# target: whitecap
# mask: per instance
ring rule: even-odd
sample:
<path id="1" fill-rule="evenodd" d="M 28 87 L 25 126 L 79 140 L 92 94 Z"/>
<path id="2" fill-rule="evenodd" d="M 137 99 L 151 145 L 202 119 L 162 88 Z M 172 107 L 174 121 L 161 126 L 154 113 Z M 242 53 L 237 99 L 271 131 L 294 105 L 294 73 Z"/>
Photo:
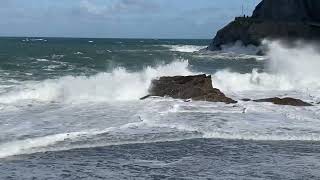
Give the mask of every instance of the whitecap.
<path id="1" fill-rule="evenodd" d="M 126 101 L 137 100 L 148 93 L 148 90 L 152 79 L 165 75 L 186 75 L 193 74 L 188 68 L 188 61 L 181 60 L 170 63 L 171 64 L 160 65 L 156 67 L 146 67 L 142 72 L 130 72 L 123 68 L 115 68 L 112 72 L 104 73 L 99 73 L 96 75 L 88 77 L 84 76 L 67 76 L 57 79 L 47 80 L 40 82 L 30 82 L 21 87 L 17 87 L 17 89 L 0 96 L 0 102 L 5 103 L 16 103 L 27 100 L 51 102 L 52 101 L 75 102 L 102 101 Z M 50 72 L 61 65 L 51 65 L 46 68 Z"/>
<path id="2" fill-rule="evenodd" d="M 206 47 L 206 46 L 189 45 L 188 45 L 161 45 L 161 46 L 169 48 L 171 51 L 178 52 L 184 52 L 191 53 L 196 52 Z"/>

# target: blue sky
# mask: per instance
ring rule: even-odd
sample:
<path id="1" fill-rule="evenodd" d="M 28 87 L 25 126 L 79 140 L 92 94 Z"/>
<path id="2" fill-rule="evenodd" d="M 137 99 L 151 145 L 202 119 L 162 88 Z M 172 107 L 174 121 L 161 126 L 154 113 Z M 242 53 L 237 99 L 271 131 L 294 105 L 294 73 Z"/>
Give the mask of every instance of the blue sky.
<path id="1" fill-rule="evenodd" d="M 0 36 L 32 36 L 75 37 L 123 38 L 212 38 L 215 34 L 217 30 L 226 24 L 236 16 L 241 14 L 243 3 L 246 14 L 250 15 L 255 6 L 259 3 L 259 0 L 0 0 Z"/>

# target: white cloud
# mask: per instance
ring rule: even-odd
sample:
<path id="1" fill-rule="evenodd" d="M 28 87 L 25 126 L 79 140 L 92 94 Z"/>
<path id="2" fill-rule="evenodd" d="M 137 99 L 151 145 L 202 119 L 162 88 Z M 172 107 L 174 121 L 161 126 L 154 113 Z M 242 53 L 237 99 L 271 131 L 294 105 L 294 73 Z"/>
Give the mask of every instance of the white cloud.
<path id="1" fill-rule="evenodd" d="M 105 15 L 117 13 L 138 12 L 151 12 L 159 8 L 159 5 L 154 2 L 149 1 L 145 0 L 123 0 L 109 1 L 103 5 L 94 0 L 82 0 L 80 3 L 80 8 L 91 14 L 96 15 Z"/>
<path id="2" fill-rule="evenodd" d="M 87 0 L 82 0 L 80 3 L 80 7 L 85 10 L 89 13 L 98 15 L 104 13 L 107 9 L 107 7 L 105 6 L 99 6 L 91 1 Z"/>

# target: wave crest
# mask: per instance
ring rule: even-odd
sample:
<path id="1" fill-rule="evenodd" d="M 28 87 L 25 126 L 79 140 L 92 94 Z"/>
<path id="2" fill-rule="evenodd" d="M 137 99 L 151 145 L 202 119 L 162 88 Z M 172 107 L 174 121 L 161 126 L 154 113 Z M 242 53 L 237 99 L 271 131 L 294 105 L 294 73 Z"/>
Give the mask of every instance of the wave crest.
<path id="1" fill-rule="evenodd" d="M 206 46 L 202 46 L 190 45 L 161 45 L 164 47 L 170 48 L 171 51 L 178 52 L 182 52 L 191 53 L 196 52 L 202 49 L 206 48 Z"/>
<path id="2" fill-rule="evenodd" d="M 237 91 L 250 90 L 311 90 L 309 89 L 320 90 L 320 73 L 319 69 L 320 65 L 320 53 L 313 48 L 313 46 L 303 44 L 293 47 L 288 47 L 277 41 L 264 41 L 263 44 L 268 48 L 267 57 L 267 66 L 265 72 L 260 72 L 255 68 L 251 73 L 241 74 L 236 72 L 232 72 L 228 70 L 221 70 L 214 74 L 214 79 L 215 85 L 225 90 Z"/>
<path id="3" fill-rule="evenodd" d="M 152 79 L 159 77 L 159 76 L 188 75 L 193 73 L 188 68 L 188 61 L 182 60 L 180 61 L 176 61 L 169 64 L 163 64 L 156 67 L 147 67 L 139 72 L 130 72 L 123 68 L 115 68 L 112 72 L 100 73 L 96 75 L 88 77 L 84 76 L 67 76 L 57 79 L 51 80 L 47 80 L 40 82 L 30 82 L 21 87 L 18 87 L 14 90 L 6 94 L 0 95 L 0 103 L 13 103 L 27 100 L 38 101 L 61 101 L 65 102 L 100 101 L 119 101 L 136 100 L 147 94 L 148 89 Z"/>

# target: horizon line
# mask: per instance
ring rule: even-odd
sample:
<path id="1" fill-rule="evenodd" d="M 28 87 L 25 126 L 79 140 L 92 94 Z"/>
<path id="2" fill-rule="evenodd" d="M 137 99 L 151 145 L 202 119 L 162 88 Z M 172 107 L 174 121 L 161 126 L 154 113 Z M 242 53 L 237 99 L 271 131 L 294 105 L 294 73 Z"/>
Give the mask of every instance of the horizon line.
<path id="1" fill-rule="evenodd" d="M 158 40 L 166 40 L 170 39 L 177 40 L 212 40 L 212 38 L 207 38 L 209 39 L 203 38 L 150 38 L 152 37 L 148 38 L 128 37 L 83 37 L 65 36 L 31 36 L 6 36 L 0 35 L 0 38 L 58 38 L 75 39 L 144 39 L 151 40 L 149 39 Z"/>

